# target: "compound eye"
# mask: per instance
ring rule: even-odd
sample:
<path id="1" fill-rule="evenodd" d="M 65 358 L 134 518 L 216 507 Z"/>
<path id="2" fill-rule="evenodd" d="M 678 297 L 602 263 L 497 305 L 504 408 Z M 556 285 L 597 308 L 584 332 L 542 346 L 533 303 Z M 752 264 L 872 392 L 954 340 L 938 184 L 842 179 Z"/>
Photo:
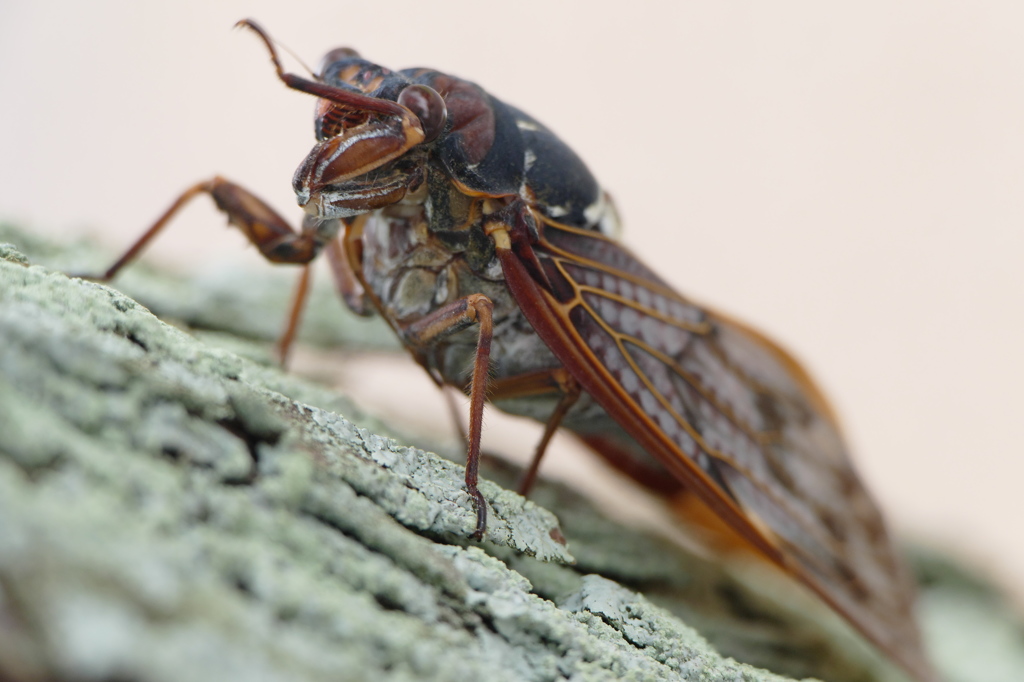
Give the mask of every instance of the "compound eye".
<path id="1" fill-rule="evenodd" d="M 418 117 L 425 136 L 424 142 L 429 142 L 437 138 L 443 131 L 447 121 L 447 115 L 446 106 L 442 97 L 437 91 L 425 85 L 416 84 L 406 87 L 398 96 L 397 103 L 413 112 Z"/>
<path id="2" fill-rule="evenodd" d="M 354 49 L 347 47 L 339 47 L 331 50 L 323 56 L 317 69 L 317 75 L 322 78 L 325 74 L 328 68 L 337 63 L 349 59 L 360 57 L 359 53 Z"/>

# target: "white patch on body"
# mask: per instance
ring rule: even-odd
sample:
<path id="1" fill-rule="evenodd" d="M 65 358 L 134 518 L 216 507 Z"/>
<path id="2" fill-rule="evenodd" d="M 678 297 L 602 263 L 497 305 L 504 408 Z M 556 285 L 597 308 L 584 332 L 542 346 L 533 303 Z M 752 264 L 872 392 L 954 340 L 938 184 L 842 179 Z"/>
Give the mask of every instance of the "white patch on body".
<path id="1" fill-rule="evenodd" d="M 588 224 L 595 225 L 600 233 L 610 237 L 617 238 L 621 233 L 621 224 L 616 206 L 607 192 L 602 192 L 600 198 L 592 204 L 584 209 L 584 216 Z"/>
<path id="2" fill-rule="evenodd" d="M 524 156 L 524 170 L 528 172 L 532 167 L 536 161 L 537 158 L 535 153 L 531 149 L 526 149 Z"/>

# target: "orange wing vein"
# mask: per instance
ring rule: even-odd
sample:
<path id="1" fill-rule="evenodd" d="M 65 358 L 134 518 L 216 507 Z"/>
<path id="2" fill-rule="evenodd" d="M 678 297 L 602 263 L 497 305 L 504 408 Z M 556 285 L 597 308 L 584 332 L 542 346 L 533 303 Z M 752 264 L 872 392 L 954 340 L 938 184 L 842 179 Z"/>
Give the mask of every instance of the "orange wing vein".
<path id="1" fill-rule="evenodd" d="M 800 579 L 872 641 L 921 681 L 934 679 L 912 614 L 916 588 L 896 551 L 881 514 L 855 472 L 827 402 L 795 359 L 761 334 L 680 296 L 620 245 L 599 233 L 568 227 L 536 215 L 543 229 L 536 243 L 498 250 L 507 284 L 531 324 L 575 379 L 640 445 L 766 557 Z"/>

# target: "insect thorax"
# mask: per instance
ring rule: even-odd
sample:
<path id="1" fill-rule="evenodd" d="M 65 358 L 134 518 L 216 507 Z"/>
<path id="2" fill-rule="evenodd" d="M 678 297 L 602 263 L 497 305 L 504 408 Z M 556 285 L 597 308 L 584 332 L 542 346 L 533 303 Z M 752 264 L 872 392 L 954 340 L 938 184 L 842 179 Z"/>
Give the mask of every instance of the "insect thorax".
<path id="1" fill-rule="evenodd" d="M 507 288 L 491 239 L 483 231 L 485 200 L 460 193 L 442 174 L 434 171 L 421 188 L 401 202 L 368 214 L 362 230 L 362 272 L 365 282 L 380 304 L 380 311 L 397 329 L 469 294 L 482 293 L 493 301 L 494 332 L 491 353 L 491 376 L 496 380 L 562 366 L 527 320 Z M 417 359 L 433 374 L 448 384 L 463 388 L 468 380 L 477 346 L 478 328 L 471 326 L 424 348 L 416 349 Z M 621 456 L 637 460 L 637 467 L 660 471 L 661 467 L 629 438 L 589 395 L 583 394 L 563 424 L 578 433 L 617 440 Z M 497 402 L 505 412 L 547 421 L 560 397 L 553 394 Z M 593 210 L 594 222 L 590 229 L 604 231 L 616 220 L 612 204 L 602 197 L 600 210 Z"/>
<path id="2" fill-rule="evenodd" d="M 524 317 L 508 290 L 491 240 L 483 232 L 484 200 L 460 193 L 440 172 L 429 173 L 424 185 L 401 202 L 369 214 L 363 227 L 362 275 L 366 284 L 380 304 L 380 312 L 398 327 L 414 322 L 431 312 L 470 294 L 482 293 L 494 302 L 494 336 L 492 354 L 492 375 L 498 378 L 560 366 L 557 361 Z M 446 383 L 458 386 L 465 385 L 476 349 L 478 329 L 470 327 L 438 341 L 422 351 L 419 360 Z"/>

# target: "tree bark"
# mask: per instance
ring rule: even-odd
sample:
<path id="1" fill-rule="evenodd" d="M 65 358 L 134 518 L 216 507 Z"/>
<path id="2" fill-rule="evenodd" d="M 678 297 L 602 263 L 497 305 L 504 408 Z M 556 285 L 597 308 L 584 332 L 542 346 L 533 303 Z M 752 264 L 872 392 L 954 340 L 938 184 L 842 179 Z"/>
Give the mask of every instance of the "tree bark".
<path id="1" fill-rule="evenodd" d="M 0 680 L 638 680 L 775 681 L 813 674 L 829 680 L 898 680 L 900 676 L 833 618 L 776 576 L 748 567 L 723 569 L 660 539 L 607 520 L 584 499 L 561 486 L 543 483 L 531 502 L 486 479 L 479 484 L 491 510 L 484 542 L 470 542 L 475 516 L 459 464 L 389 438 L 401 428 L 362 415 L 344 396 L 271 367 L 266 347 L 250 340 L 274 336 L 288 287 L 226 277 L 237 291 L 141 270 L 125 280 L 129 290 L 160 313 L 210 331 L 198 337 L 163 322 L 141 304 L 114 289 L 31 263 L 18 249 L 61 270 L 97 269 L 101 259 L 89 246 L 60 247 L 0 226 L 0 256 Z M 999 672 L 1024 669 L 1019 625 L 990 589 L 972 581 L 940 558 L 918 561 L 925 579 L 926 630 L 939 649 L 962 646 L 983 633 L 1008 640 L 976 662 L 964 653 L 938 658 L 952 680 L 1000 680 Z M 383 328 L 322 321 L 341 317 L 334 302 L 314 303 L 311 341 L 394 346 Z M 506 483 L 514 473 L 495 463 L 489 475 Z M 966 617 L 974 632 L 957 628 Z"/>

